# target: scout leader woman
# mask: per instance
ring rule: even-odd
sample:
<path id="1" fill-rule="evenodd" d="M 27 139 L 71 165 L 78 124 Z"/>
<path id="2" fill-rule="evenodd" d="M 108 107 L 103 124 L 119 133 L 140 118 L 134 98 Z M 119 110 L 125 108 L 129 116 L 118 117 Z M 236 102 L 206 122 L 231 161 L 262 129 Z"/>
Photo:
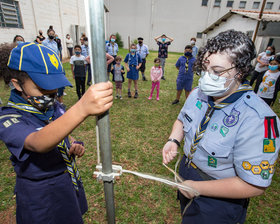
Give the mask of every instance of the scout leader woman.
<path id="1" fill-rule="evenodd" d="M 196 198 L 192 195 L 185 192 L 179 192 L 178 197 L 180 201 L 182 214 L 182 223 L 201 223 L 244 223 L 248 204 L 248 198 L 263 194 L 265 190 L 271 183 L 275 165 L 279 151 L 279 121 L 276 115 L 265 102 L 254 93 L 245 78 L 252 69 L 251 62 L 255 55 L 254 43 L 243 33 L 232 30 L 228 30 L 207 41 L 206 45 L 199 53 L 196 66 L 200 75 L 199 86 L 192 91 L 173 126 L 171 134 L 162 151 L 164 163 L 169 163 L 176 155 L 180 142 L 184 137 L 184 156 L 180 164 L 179 174 L 185 179 L 184 183 L 199 192 L 201 196 Z M 193 197 L 193 201 L 187 209 L 186 206 Z"/>
<path id="2" fill-rule="evenodd" d="M 77 224 L 83 223 L 82 215 L 87 211 L 87 203 L 79 172 L 75 163 L 75 156 L 79 157 L 84 154 L 84 148 L 81 142 L 70 142 L 68 136 L 74 129 L 90 115 L 96 115 L 105 112 L 112 106 L 112 83 L 102 83 L 91 86 L 81 99 L 65 113 L 61 104 L 54 100 L 59 88 L 72 85 L 66 78 L 62 65 L 56 53 L 44 46 L 31 43 L 23 43 L 12 49 L 12 45 L 4 44 L 0 45 L 0 77 L 4 79 L 6 84 L 10 83 L 14 86 L 7 106 L 0 108 L 0 139 L 5 143 L 11 154 L 11 160 L 17 175 L 15 188 L 17 208 L 16 217 L 18 224 L 66 223 Z"/>

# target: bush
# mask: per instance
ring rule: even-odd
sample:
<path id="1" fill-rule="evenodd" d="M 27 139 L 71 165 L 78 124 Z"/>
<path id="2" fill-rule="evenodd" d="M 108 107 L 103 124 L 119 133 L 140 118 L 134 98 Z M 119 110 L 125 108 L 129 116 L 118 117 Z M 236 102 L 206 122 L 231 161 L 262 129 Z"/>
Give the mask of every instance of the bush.
<path id="1" fill-rule="evenodd" d="M 121 37 L 119 33 L 117 31 L 116 36 L 116 42 L 120 48 L 123 48 L 124 45 Z"/>

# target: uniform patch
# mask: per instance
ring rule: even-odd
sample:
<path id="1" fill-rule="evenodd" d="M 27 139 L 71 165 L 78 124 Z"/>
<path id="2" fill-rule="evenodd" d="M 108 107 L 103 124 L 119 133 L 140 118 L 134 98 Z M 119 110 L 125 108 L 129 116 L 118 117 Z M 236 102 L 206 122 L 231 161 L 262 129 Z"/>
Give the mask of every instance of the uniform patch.
<path id="1" fill-rule="evenodd" d="M 263 142 L 263 152 L 266 153 L 275 153 L 275 139 L 264 139 Z"/>
<path id="2" fill-rule="evenodd" d="M 244 170 L 250 171 L 255 175 L 259 175 L 265 180 L 269 179 L 271 173 L 272 174 L 273 174 L 275 170 L 275 164 L 270 165 L 269 161 L 265 160 L 262 160 L 259 165 L 251 165 L 250 162 L 246 161 L 244 161 L 242 162 L 242 166 Z"/>
<path id="3" fill-rule="evenodd" d="M 213 123 L 210 128 L 210 130 L 214 132 L 215 131 L 218 129 L 218 124 L 217 123 Z"/>
<path id="4" fill-rule="evenodd" d="M 192 122 L 192 118 L 187 114 L 185 114 L 185 118 L 190 122 Z"/>
<path id="5" fill-rule="evenodd" d="M 262 178 L 266 180 L 269 179 L 270 174 L 269 171 L 270 170 L 262 170 L 261 174 L 260 174 Z"/>
<path id="6" fill-rule="evenodd" d="M 251 170 L 252 165 L 247 161 L 243 161 L 242 165 L 243 169 L 247 170 Z"/>
<path id="7" fill-rule="evenodd" d="M 209 156 L 208 157 L 208 166 L 212 167 L 217 168 L 217 159 L 215 157 Z"/>
<path id="8" fill-rule="evenodd" d="M 220 132 L 223 137 L 227 137 L 226 136 L 229 131 L 229 129 L 224 126 L 221 126 L 220 131 Z"/>
<path id="9" fill-rule="evenodd" d="M 232 127 L 238 123 L 239 119 L 240 112 L 234 109 L 233 109 L 230 114 L 230 115 L 225 116 L 223 120 L 224 125 L 228 127 Z"/>
<path id="10" fill-rule="evenodd" d="M 196 104 L 196 106 L 199 110 L 200 109 L 202 108 L 202 104 L 201 101 L 198 100 Z"/>

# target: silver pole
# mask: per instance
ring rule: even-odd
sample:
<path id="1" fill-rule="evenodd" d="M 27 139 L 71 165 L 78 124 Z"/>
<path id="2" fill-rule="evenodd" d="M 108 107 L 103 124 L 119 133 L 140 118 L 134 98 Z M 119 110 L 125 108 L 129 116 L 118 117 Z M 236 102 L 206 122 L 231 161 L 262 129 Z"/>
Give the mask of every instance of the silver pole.
<path id="1" fill-rule="evenodd" d="M 103 82 L 107 82 L 108 78 L 106 68 L 105 43 L 104 20 L 104 0 L 88 0 L 89 20 L 90 30 L 90 45 L 91 64 L 93 68 L 94 78 L 95 83 Z M 105 174 L 109 174 L 113 172 L 112 165 L 111 141 L 110 138 L 110 128 L 109 113 L 108 111 L 103 114 L 97 117 L 97 122 L 99 134 L 100 149 L 101 153 L 102 165 L 102 172 Z M 115 215 L 114 196 L 113 179 L 103 179 L 105 196 L 108 223 L 111 224 L 115 223 Z"/>

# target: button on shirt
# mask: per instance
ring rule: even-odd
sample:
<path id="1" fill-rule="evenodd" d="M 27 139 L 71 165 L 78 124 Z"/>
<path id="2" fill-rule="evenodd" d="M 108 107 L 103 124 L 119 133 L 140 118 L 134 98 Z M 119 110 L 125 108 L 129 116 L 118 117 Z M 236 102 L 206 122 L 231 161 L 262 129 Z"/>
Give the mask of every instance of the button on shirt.
<path id="1" fill-rule="evenodd" d="M 56 41 L 52 40 L 51 40 L 48 38 L 46 39 L 42 42 L 43 45 L 51 49 L 58 55 L 59 53 L 58 49 L 58 45 Z"/>
<path id="2" fill-rule="evenodd" d="M 275 167 L 280 145 L 279 137 L 274 136 L 276 128 L 280 126 L 278 118 L 266 103 L 259 98 L 252 92 L 246 92 L 237 101 L 219 110 L 215 110 L 204 134 L 198 145 L 197 149 L 192 160 L 195 165 L 204 172 L 217 179 L 227 178 L 236 176 L 253 185 L 264 187 L 270 186 Z M 208 97 L 199 90 L 197 87 L 189 96 L 178 117 L 183 124 L 184 138 L 184 151 L 185 155 L 189 154 L 191 144 L 198 126 L 200 123 L 208 107 Z M 268 129 L 264 127 L 266 117 L 274 117 L 277 121 L 277 126 L 269 133 L 274 133 L 270 139 L 266 139 L 265 133 Z"/>
<path id="3" fill-rule="evenodd" d="M 108 53 L 112 56 L 116 56 L 119 50 L 118 48 L 118 44 L 117 43 L 111 44 L 113 43 L 107 43 L 106 46 L 106 50 L 105 48 L 106 52 L 107 53 Z"/>
<path id="4" fill-rule="evenodd" d="M 143 44 L 142 45 L 138 44 L 137 45 L 137 51 L 140 55 L 142 59 L 145 59 L 149 53 L 149 50 L 147 45 Z"/>
<path id="5" fill-rule="evenodd" d="M 160 58 L 167 58 L 168 56 L 168 45 L 172 44 L 171 43 L 170 41 L 162 43 L 163 42 L 158 41 L 157 44 L 159 45 L 158 56 Z"/>
<path id="6" fill-rule="evenodd" d="M 193 66 L 195 62 L 195 58 L 193 57 L 189 58 L 188 61 L 188 65 L 187 65 L 186 65 L 187 61 L 187 58 L 185 56 L 181 56 L 177 61 L 175 65 L 175 66 L 179 68 L 179 70 L 178 77 L 180 78 L 193 79 Z M 186 66 L 187 66 L 187 70 L 186 67 Z"/>

